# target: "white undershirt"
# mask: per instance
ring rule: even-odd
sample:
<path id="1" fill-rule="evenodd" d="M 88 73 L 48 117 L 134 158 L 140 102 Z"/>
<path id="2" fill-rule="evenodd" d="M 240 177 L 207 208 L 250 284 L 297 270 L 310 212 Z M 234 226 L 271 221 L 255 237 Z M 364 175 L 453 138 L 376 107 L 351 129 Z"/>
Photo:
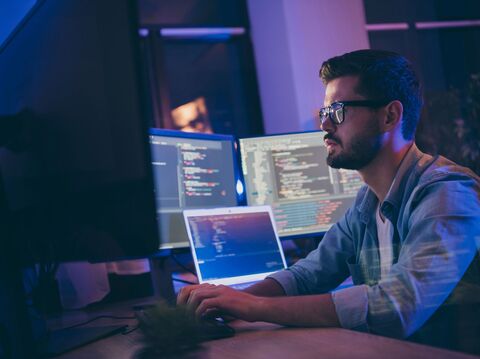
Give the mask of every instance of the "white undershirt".
<path id="1" fill-rule="evenodd" d="M 376 214 L 377 234 L 378 238 L 379 248 L 380 263 L 381 269 L 381 278 L 384 278 L 389 271 L 392 265 L 393 257 L 392 245 L 393 235 L 393 227 L 391 222 L 387 219 L 383 220 L 380 215 L 379 205 L 378 207 L 377 205 Z"/>

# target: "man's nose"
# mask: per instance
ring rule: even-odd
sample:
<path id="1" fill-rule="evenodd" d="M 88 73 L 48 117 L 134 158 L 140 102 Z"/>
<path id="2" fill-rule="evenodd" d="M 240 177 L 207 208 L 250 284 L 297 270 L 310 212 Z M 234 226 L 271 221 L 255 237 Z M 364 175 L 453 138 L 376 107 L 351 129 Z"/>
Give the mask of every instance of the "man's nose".
<path id="1" fill-rule="evenodd" d="M 332 120 L 331 120 L 330 116 L 327 116 L 322 119 L 321 117 L 320 120 L 320 130 L 327 132 L 334 132 L 336 127 Z"/>

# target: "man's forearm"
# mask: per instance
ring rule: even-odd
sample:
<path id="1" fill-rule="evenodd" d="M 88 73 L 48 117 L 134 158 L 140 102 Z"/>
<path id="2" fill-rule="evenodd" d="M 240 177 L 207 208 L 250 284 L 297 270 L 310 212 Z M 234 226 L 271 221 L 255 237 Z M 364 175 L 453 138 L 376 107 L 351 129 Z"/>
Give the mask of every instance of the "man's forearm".
<path id="1" fill-rule="evenodd" d="M 282 286 L 275 280 L 271 278 L 266 278 L 266 279 L 255 284 L 242 291 L 256 296 L 270 297 L 285 296 L 286 294 Z"/>
<path id="2" fill-rule="evenodd" d="M 259 299 L 257 310 L 258 321 L 263 321 L 292 326 L 300 326 L 317 327 L 321 326 L 330 327 L 339 327 L 340 325 L 335 309 L 331 294 L 327 293 L 328 294 L 301 296 L 295 296 L 271 298 L 265 297 Z"/>
<path id="3" fill-rule="evenodd" d="M 265 321 L 283 325 L 300 326 L 317 326 L 339 327 L 340 325 L 335 309 L 331 294 L 327 294 L 303 296 L 287 296 L 282 286 L 276 280 L 268 278 L 244 290 L 244 292 L 264 298 L 259 298 L 255 306 L 257 310 L 258 321 Z"/>

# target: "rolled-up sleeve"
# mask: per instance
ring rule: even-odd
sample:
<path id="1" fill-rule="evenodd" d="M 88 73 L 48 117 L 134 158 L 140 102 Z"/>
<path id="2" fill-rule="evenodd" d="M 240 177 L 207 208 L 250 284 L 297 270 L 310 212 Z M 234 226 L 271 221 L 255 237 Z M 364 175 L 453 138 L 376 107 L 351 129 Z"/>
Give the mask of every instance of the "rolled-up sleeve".
<path id="1" fill-rule="evenodd" d="M 287 270 L 283 270 L 272 274 L 267 277 L 275 280 L 281 285 L 287 296 L 291 296 L 298 295 L 297 284 L 295 277 L 291 271 Z"/>
<path id="2" fill-rule="evenodd" d="M 362 331 L 368 331 L 367 321 L 368 307 L 368 285 L 359 285 L 337 290 L 332 293 L 332 298 L 340 325 L 344 328 Z"/>
<path id="3" fill-rule="evenodd" d="M 351 210 L 348 210 L 345 216 L 327 232 L 317 248 L 309 253 L 307 257 L 297 261 L 294 265 L 287 269 L 273 274 L 270 277 L 276 280 L 283 288 L 287 295 L 296 295 L 319 294 L 328 292 L 334 289 L 349 276 L 349 270 L 347 264 L 347 259 L 354 255 L 353 242 L 351 238 L 351 232 L 348 223 Z"/>

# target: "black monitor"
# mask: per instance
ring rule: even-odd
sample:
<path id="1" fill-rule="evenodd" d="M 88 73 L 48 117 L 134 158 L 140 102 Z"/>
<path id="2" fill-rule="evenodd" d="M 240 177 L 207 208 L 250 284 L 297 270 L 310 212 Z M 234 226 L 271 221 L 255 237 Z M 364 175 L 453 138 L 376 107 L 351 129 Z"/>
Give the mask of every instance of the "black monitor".
<path id="1" fill-rule="evenodd" d="M 0 352 L 10 358 L 38 358 L 33 340 L 30 320 L 41 316 L 28 317 L 21 279 L 21 268 L 38 263 L 41 269 L 54 268 L 54 263 L 77 260 L 102 261 L 144 257 L 158 251 L 159 242 L 148 132 L 150 120 L 145 116 L 142 72 L 139 46 L 136 2 L 128 0 L 39 0 L 22 22 L 0 48 L 0 304 Z"/>
<path id="2" fill-rule="evenodd" d="M 321 234 L 329 229 L 332 224 L 336 223 L 352 204 L 358 190 L 364 184 L 356 171 L 330 168 L 326 163 L 327 152 L 323 139 L 325 132 L 316 131 L 312 132 L 296 133 L 239 139 L 247 204 L 252 205 L 271 205 L 273 210 L 279 236 L 283 239 Z"/>
<path id="3" fill-rule="evenodd" d="M 161 249 L 189 247 L 189 242 L 182 213 L 184 209 L 198 209 L 235 206 L 242 202 L 243 187 L 237 163 L 234 137 L 226 135 L 194 133 L 168 130 L 150 129 L 150 139 L 155 186 L 155 195 L 157 206 L 157 216 L 161 240 L 160 245 Z"/>
<path id="4" fill-rule="evenodd" d="M 148 138 L 149 121 L 145 118 L 142 100 L 142 71 L 140 66 L 138 32 L 135 3 L 125 0 L 98 1 L 94 0 L 80 1 L 47 0 L 38 2 L 24 21 L 0 49 L 0 116 L 11 115 L 9 122 L 15 129 L 4 147 L 0 149 L 0 168 L 9 220 L 18 243 L 20 260 L 28 262 L 85 260 L 98 261 L 147 256 L 159 248 Z"/>

